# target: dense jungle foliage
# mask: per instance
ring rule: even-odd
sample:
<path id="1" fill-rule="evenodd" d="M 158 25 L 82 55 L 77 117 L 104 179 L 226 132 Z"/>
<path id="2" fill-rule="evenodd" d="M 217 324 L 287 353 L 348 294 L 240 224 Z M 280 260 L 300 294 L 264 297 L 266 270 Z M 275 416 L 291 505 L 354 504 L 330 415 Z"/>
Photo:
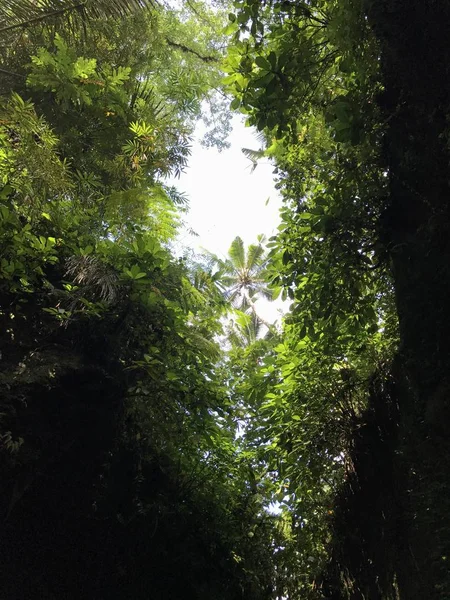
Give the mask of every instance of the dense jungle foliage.
<path id="1" fill-rule="evenodd" d="M 447 431 L 450 419 L 449 210 L 450 4 L 442 0 L 308 0 L 163 1 L 151 0 L 5 0 L 0 7 L 0 457 L 0 597 L 7 599 L 134 599 L 447 600 L 450 596 L 450 450 Z M 244 151 L 253 162 L 268 156 L 283 200 L 278 234 L 267 241 L 262 235 L 248 247 L 231 232 L 228 257 L 173 251 L 189 200 L 170 181 L 188 167 L 191 142 L 197 122 L 204 120 L 204 145 L 226 148 L 231 111 L 240 111 L 261 133 L 263 147 Z M 282 325 L 267 323 L 258 312 L 258 299 L 280 297 L 291 303 Z"/>

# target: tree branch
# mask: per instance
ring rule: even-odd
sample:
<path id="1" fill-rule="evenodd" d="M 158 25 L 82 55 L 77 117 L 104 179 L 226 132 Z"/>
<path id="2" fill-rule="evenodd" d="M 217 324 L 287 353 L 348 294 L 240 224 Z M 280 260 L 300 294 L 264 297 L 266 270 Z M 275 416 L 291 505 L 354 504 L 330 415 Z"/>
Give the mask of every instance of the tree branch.
<path id="1" fill-rule="evenodd" d="M 1 73 L 12 76 L 22 78 L 26 78 L 26 76 L 22 74 L 17 73 L 6 70 L 7 69 L 0 68 L 0 73 Z"/>
<path id="2" fill-rule="evenodd" d="M 202 61 L 207 63 L 218 62 L 218 58 L 211 56 L 204 56 L 192 49 L 182 44 L 176 43 L 166 37 L 166 41 L 169 46 L 180 50 L 184 52 L 192 54 L 198 57 Z"/>

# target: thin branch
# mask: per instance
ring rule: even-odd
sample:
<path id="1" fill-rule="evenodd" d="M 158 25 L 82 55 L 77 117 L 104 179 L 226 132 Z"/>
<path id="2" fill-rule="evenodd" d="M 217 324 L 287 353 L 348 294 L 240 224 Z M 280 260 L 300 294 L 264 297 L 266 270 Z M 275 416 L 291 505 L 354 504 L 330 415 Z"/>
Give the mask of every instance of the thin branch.
<path id="1" fill-rule="evenodd" d="M 321 19 L 311 13 L 305 17 L 309 19 L 311 19 L 310 20 L 320 24 L 319 27 L 322 28 L 326 28 L 328 25 L 329 24 L 328 20 L 324 19 Z"/>
<path id="2" fill-rule="evenodd" d="M 166 38 L 166 41 L 169 46 L 184 51 L 182 52 L 190 53 L 196 56 L 204 62 L 208 63 L 215 62 L 219 62 L 217 58 L 212 56 L 204 56 L 192 49 L 182 44 L 177 43 L 170 40 L 170 39 Z"/>
<path id="3" fill-rule="evenodd" d="M 0 73 L 16 77 L 23 78 L 25 79 L 26 77 L 25 75 L 9 71 L 5 69 L 1 68 L 0 69 Z"/>

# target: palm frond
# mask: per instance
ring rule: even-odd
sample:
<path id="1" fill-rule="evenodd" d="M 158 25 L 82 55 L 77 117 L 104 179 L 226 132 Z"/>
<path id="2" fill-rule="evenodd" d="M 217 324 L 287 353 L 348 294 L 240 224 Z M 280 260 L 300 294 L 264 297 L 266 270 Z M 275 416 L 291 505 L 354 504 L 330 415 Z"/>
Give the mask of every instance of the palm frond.
<path id="1" fill-rule="evenodd" d="M 222 289 L 222 292 L 227 301 L 235 308 L 241 309 L 242 305 L 242 299 L 239 286 L 228 287 L 228 289 L 225 285 Z M 245 306 L 244 308 L 243 310 L 245 310 Z"/>
<path id="2" fill-rule="evenodd" d="M 258 161 L 265 156 L 265 151 L 262 149 L 258 150 L 254 150 L 249 148 L 241 148 L 242 153 L 252 162 L 252 166 L 251 173 L 255 170 L 258 165 Z"/>
<path id="3" fill-rule="evenodd" d="M 262 266 L 266 260 L 266 252 L 262 245 L 253 245 L 253 244 L 248 247 L 247 253 L 247 257 L 246 266 L 249 271 L 257 270 L 259 272 Z"/>
<path id="4" fill-rule="evenodd" d="M 259 245 L 265 246 L 267 242 L 267 236 L 264 234 L 258 234 L 257 237 L 257 241 Z"/>
<path id="5" fill-rule="evenodd" d="M 253 315 L 251 314 L 246 313 L 242 311 L 236 310 L 235 313 L 237 326 L 238 324 L 240 328 L 245 328 L 249 326 L 252 322 L 252 319 Z"/>
<path id="6" fill-rule="evenodd" d="M 234 310 L 235 317 L 227 328 L 228 339 L 233 346 L 244 348 L 261 338 L 261 334 L 264 323 L 254 312 L 250 313 L 246 313 L 240 310 Z"/>
<path id="7" fill-rule="evenodd" d="M 225 262 L 219 256 L 212 252 L 202 247 L 202 257 L 204 260 L 204 268 L 211 272 L 216 271 L 214 272 L 226 273 L 226 268 Z"/>
<path id="8" fill-rule="evenodd" d="M 132 110 L 135 106 L 137 101 L 140 99 L 148 106 L 153 104 L 153 112 L 157 117 L 160 107 L 161 103 L 156 103 L 154 96 L 154 90 L 152 84 L 148 81 L 141 81 L 140 79 L 136 79 L 134 83 L 134 88 L 131 94 L 129 105 Z"/>
<path id="9" fill-rule="evenodd" d="M 121 18 L 137 10 L 148 8 L 155 8 L 158 4 L 157 0 L 3 0 L 0 5 L 0 35 L 19 28 L 28 28 L 39 23 L 52 24 L 57 20 L 69 17 L 75 17 L 83 21 L 102 17 Z"/>
<path id="10" fill-rule="evenodd" d="M 273 301 L 274 299 L 274 295 L 272 290 L 266 286 L 261 286 L 258 290 L 258 295 L 262 298 L 269 301 Z"/>
<path id="11" fill-rule="evenodd" d="M 239 291 L 241 284 L 239 280 L 236 280 L 235 274 L 228 275 L 218 270 L 217 279 L 220 282 L 222 286 L 230 290 L 235 290 Z"/>
<path id="12" fill-rule="evenodd" d="M 204 336 L 198 331 L 192 328 L 189 332 L 190 339 L 192 343 L 195 347 L 197 351 L 197 353 L 201 354 L 210 360 L 218 360 L 220 356 L 220 348 L 217 343 L 209 339 Z"/>
<path id="13" fill-rule="evenodd" d="M 233 241 L 228 252 L 229 257 L 234 266 L 235 270 L 241 270 L 246 268 L 246 261 L 244 244 L 242 239 L 238 235 Z"/>
<path id="14" fill-rule="evenodd" d="M 66 276 L 70 277 L 75 284 L 82 286 L 84 291 L 89 291 L 94 299 L 99 299 L 109 304 L 113 302 L 117 299 L 120 282 L 116 271 L 93 255 L 72 256 L 67 260 L 66 267 Z"/>

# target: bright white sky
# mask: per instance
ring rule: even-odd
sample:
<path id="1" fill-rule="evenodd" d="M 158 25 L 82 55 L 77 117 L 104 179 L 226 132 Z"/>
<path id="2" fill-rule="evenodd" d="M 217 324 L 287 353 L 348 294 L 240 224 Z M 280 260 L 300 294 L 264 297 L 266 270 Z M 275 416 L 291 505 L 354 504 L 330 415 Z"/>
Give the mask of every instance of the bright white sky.
<path id="1" fill-rule="evenodd" d="M 198 234 L 197 238 L 186 233 L 181 236 L 180 243 L 198 249 L 202 247 L 222 256 L 226 255 L 232 241 L 237 236 L 241 236 L 246 246 L 255 242 L 258 234 L 263 233 L 270 237 L 275 231 L 279 223 L 279 211 L 281 201 L 275 189 L 272 172 L 274 167 L 264 158 L 251 173 L 252 163 L 242 152 L 241 148 L 245 147 L 257 150 L 262 145 L 256 138 L 252 129 L 245 127 L 239 116 L 234 116 L 233 121 L 233 130 L 229 138 L 231 148 L 220 153 L 215 148 L 203 149 L 197 140 L 193 146 L 188 168 L 175 183 L 176 187 L 187 195 L 190 203 L 190 211 L 185 218 L 186 224 Z"/>
<path id="2" fill-rule="evenodd" d="M 198 141 L 194 142 L 188 168 L 179 180 L 173 182 L 177 189 L 188 196 L 190 207 L 189 213 L 185 216 L 186 230 L 179 238 L 179 244 L 200 251 L 204 248 L 222 257 L 226 256 L 232 241 L 236 236 L 240 236 L 246 246 L 257 241 L 257 235 L 262 233 L 269 237 L 275 233 L 280 221 L 279 214 L 281 199 L 274 187 L 273 166 L 266 158 L 259 162 L 257 167 L 252 173 L 252 162 L 240 151 L 244 147 L 256 150 L 262 146 L 252 129 L 244 126 L 243 119 L 236 115 L 233 119 L 233 130 L 229 138 L 230 148 L 221 152 L 213 148 L 203 148 Z M 265 319 L 272 322 L 279 318 L 283 304 L 281 300 L 271 303 L 261 300 L 257 302 L 259 314 Z M 187 231 L 190 227 L 199 237 L 190 235 Z M 201 136 L 201 127 L 199 127 L 199 140 Z"/>

